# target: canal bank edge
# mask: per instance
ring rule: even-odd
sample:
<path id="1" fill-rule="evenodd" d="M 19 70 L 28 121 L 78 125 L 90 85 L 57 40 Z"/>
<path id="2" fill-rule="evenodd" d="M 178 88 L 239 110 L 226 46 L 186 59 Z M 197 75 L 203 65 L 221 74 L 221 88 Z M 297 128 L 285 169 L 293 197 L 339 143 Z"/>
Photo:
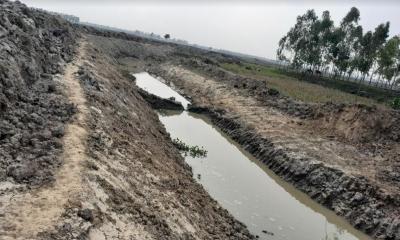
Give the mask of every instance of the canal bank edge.
<path id="1" fill-rule="evenodd" d="M 163 109 L 172 110 L 183 111 L 184 109 L 183 105 L 179 102 L 175 100 L 162 98 L 150 93 L 145 91 L 145 90 L 138 88 L 138 92 L 145 101 L 150 104 L 150 106 L 154 109 Z"/>
<path id="2" fill-rule="evenodd" d="M 325 166 L 324 164 L 311 161 L 300 161 L 293 159 L 286 154 L 282 149 L 278 149 L 272 142 L 256 133 L 253 129 L 244 126 L 239 122 L 225 115 L 223 110 L 214 109 L 192 105 L 187 110 L 191 112 L 205 114 L 211 119 L 213 123 L 255 157 L 261 162 L 266 165 L 276 174 L 308 195 L 314 200 L 348 220 L 354 227 L 378 239 L 389 239 L 398 240 L 400 237 L 397 233 L 400 227 L 400 223 L 396 217 L 391 215 L 393 210 L 400 206 L 399 199 L 395 199 L 378 190 L 378 188 L 372 185 L 363 177 L 358 178 L 346 175 L 343 171 Z"/>

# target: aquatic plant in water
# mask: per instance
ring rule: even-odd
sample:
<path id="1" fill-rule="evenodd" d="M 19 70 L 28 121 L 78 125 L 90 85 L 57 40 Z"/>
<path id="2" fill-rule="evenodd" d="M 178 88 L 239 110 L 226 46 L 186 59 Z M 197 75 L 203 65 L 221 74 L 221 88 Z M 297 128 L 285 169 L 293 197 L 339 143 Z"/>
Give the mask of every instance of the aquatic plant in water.
<path id="1" fill-rule="evenodd" d="M 178 138 L 174 139 L 172 141 L 176 148 L 186 156 L 190 155 L 191 157 L 196 158 L 203 158 L 207 156 L 208 151 L 204 149 L 204 147 L 195 146 L 191 146 L 185 143 L 181 140 Z"/>

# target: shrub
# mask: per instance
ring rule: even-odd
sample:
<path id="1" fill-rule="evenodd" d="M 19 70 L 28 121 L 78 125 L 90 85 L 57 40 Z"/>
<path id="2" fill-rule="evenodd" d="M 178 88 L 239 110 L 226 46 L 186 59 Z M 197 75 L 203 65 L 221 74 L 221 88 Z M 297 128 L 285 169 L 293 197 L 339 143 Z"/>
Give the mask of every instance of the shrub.
<path id="1" fill-rule="evenodd" d="M 392 100 L 391 105 L 392 108 L 395 109 L 400 109 L 400 97 L 396 97 L 396 98 Z"/>

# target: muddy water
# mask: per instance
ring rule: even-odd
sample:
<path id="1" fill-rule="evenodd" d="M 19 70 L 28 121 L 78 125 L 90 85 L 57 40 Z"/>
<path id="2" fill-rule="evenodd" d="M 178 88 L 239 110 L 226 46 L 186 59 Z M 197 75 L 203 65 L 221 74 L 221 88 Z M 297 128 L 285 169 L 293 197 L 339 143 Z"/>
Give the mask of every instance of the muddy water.
<path id="1" fill-rule="evenodd" d="M 188 156 L 184 158 L 192 168 L 196 180 L 204 186 L 210 194 L 214 198 L 237 219 L 246 224 L 250 231 L 262 239 L 281 240 L 285 239 L 296 240 L 340 240 L 369 239 L 367 236 L 356 230 L 352 226 L 329 210 L 312 201 L 309 197 L 282 180 L 260 163 L 222 132 L 213 126 L 209 119 L 201 115 L 185 112 L 162 111 L 159 115 L 161 121 L 173 138 L 178 138 L 190 145 L 204 146 L 208 153 L 207 157 L 201 159 Z"/>
<path id="2" fill-rule="evenodd" d="M 184 108 L 186 109 L 188 104 L 190 104 L 190 102 L 175 91 L 165 84 L 145 72 L 141 73 L 135 74 L 134 75 L 136 78 L 136 85 L 150 93 L 151 93 L 162 98 L 167 98 L 174 97 L 176 101 L 181 102 Z"/>

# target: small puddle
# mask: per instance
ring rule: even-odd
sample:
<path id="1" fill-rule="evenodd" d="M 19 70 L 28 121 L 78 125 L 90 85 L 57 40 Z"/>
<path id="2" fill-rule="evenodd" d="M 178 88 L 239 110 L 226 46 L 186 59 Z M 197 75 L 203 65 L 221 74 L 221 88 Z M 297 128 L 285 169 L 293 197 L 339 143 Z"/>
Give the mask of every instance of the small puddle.
<path id="1" fill-rule="evenodd" d="M 281 179 L 232 140 L 212 124 L 207 117 L 194 113 L 170 111 L 159 111 L 159 118 L 173 138 L 178 138 L 190 145 L 203 146 L 208 152 L 206 158 L 193 158 L 189 156 L 184 157 L 188 164 L 192 167 L 194 176 L 198 182 L 202 184 L 211 196 L 215 199 L 237 219 L 247 225 L 249 230 L 260 239 L 279 240 L 343 240 L 370 239 L 369 237 L 354 228 L 343 219 L 337 216 L 331 211 L 316 203 L 305 194 L 297 190 L 292 186 Z M 175 95 L 161 95 L 166 98 L 173 96 L 179 101 L 175 91 L 164 84 Z M 136 74 L 137 81 L 147 81 L 138 79 L 145 75 L 147 80 L 151 75 Z M 161 89 L 151 89 L 153 94 Z M 154 77 L 152 81 L 157 81 Z"/>

